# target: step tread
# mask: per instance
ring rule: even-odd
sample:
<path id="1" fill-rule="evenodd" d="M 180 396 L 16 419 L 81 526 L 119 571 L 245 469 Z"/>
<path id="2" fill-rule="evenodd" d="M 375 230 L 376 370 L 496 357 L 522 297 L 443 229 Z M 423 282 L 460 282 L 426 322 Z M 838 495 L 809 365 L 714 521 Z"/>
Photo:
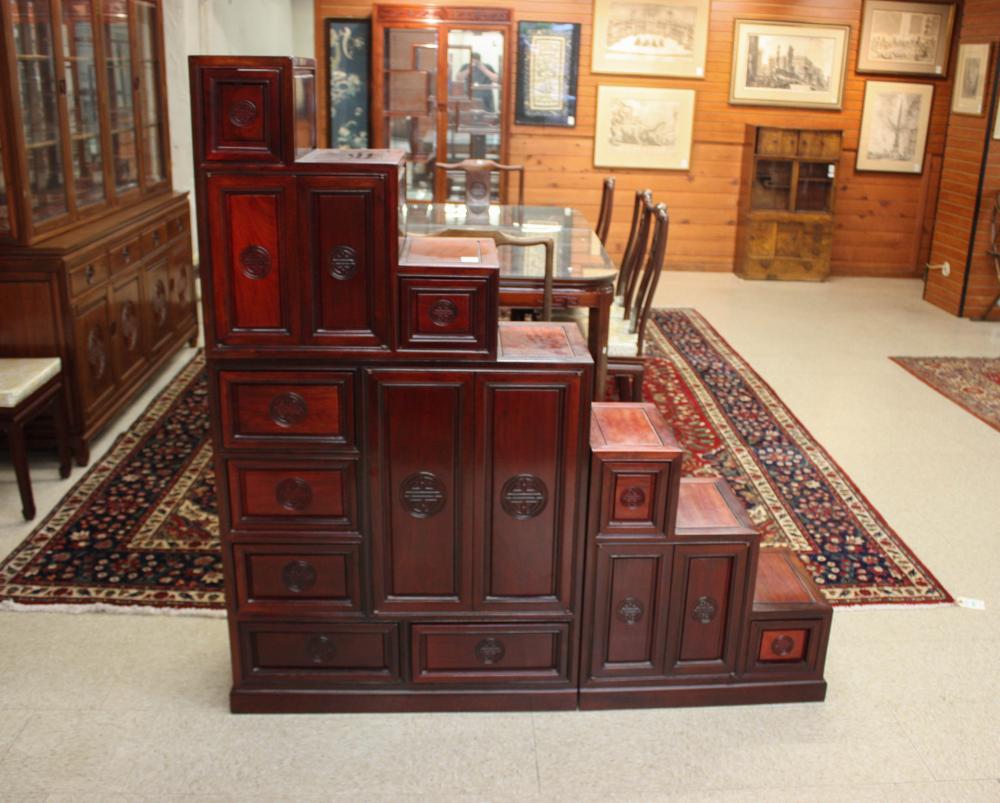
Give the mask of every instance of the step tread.
<path id="1" fill-rule="evenodd" d="M 804 606 L 829 607 L 827 603 L 797 556 L 788 548 L 765 548 L 760 550 L 758 561 L 754 598 L 754 608 L 765 607 L 771 611 L 777 606 L 787 606 L 797 608 Z"/>

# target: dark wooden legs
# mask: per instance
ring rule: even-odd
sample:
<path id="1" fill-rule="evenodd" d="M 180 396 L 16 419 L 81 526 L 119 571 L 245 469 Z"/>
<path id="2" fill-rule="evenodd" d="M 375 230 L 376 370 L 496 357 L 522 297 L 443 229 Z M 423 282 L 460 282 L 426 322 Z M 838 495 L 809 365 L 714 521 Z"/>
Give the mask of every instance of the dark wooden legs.
<path id="1" fill-rule="evenodd" d="M 610 326 L 611 309 L 614 297 L 610 286 L 599 295 L 596 304 L 591 306 L 589 312 L 588 335 L 588 346 L 595 360 L 595 375 L 594 400 L 601 401 L 605 398 L 608 369 L 608 359 L 607 348 Z"/>
<path id="2" fill-rule="evenodd" d="M 55 425 L 59 460 L 59 474 L 61 478 L 70 477 L 72 457 L 71 441 L 69 430 L 69 416 L 65 390 L 60 390 L 53 403 L 52 408 Z"/>
<path id="3" fill-rule="evenodd" d="M 19 489 L 22 505 L 22 512 L 25 519 L 30 520 L 34 518 L 36 513 L 32 492 L 25 440 L 22 422 L 14 421 L 8 425 L 8 441 L 13 465 Z"/>
<path id="4" fill-rule="evenodd" d="M 632 358 L 620 358 L 612 358 L 608 365 L 608 377 L 614 381 L 617 394 L 617 400 L 623 402 L 643 402 L 642 390 L 644 375 L 644 362 L 642 357 Z"/>

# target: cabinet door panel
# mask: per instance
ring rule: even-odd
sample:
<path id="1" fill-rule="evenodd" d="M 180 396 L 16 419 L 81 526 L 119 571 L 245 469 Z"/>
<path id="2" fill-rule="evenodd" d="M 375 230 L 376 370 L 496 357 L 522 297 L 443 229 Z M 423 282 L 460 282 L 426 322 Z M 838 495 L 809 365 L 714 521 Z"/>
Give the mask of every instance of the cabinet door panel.
<path id="1" fill-rule="evenodd" d="M 304 261 L 309 279 L 309 290 L 306 294 L 306 317 L 313 342 L 354 347 L 388 348 L 390 339 L 389 275 L 391 267 L 387 238 L 396 236 L 395 232 L 386 230 L 384 209 L 386 194 L 385 178 L 381 176 L 300 178 L 299 203 L 302 213 L 300 238 L 306 250 Z"/>
<path id="2" fill-rule="evenodd" d="M 171 320 L 173 327 L 177 330 L 182 330 L 188 327 L 196 320 L 194 281 L 194 275 L 190 242 L 186 241 L 171 248 L 169 257 L 170 263 L 170 292 Z"/>
<path id="3" fill-rule="evenodd" d="M 367 378 L 372 469 L 373 570 L 376 610 L 471 609 L 471 538 L 473 527 L 473 494 L 472 471 L 473 448 L 472 381 L 469 373 L 376 371 Z"/>
<path id="4" fill-rule="evenodd" d="M 119 383 L 127 383 L 136 371 L 141 371 L 145 363 L 140 310 L 141 306 L 140 281 L 139 276 L 135 276 L 123 284 L 112 289 L 111 322 L 109 327 L 113 373 Z"/>
<path id="5" fill-rule="evenodd" d="M 212 273 L 212 290 L 214 297 L 216 340 L 221 343 L 288 344 L 296 340 L 295 309 L 295 256 L 292 242 L 295 215 L 292 177 L 270 176 L 211 176 L 208 181 Z"/>
<path id="6" fill-rule="evenodd" d="M 576 522 L 578 490 L 574 482 L 579 451 L 580 413 L 579 409 L 580 377 L 572 374 L 489 374 L 477 376 L 478 485 L 483 495 L 483 519 L 477 527 L 477 602 L 484 607 L 568 610 L 572 581 L 572 536 Z"/>
<path id="7" fill-rule="evenodd" d="M 110 356 L 109 327 L 109 309 L 107 297 L 103 295 L 88 305 L 77 308 L 75 318 L 75 335 L 77 384 L 81 397 L 81 404 L 85 412 L 95 409 L 114 388 L 114 379 Z"/>
<path id="8" fill-rule="evenodd" d="M 141 268 L 143 299 L 143 317 L 147 341 L 150 351 L 159 350 L 167 345 L 172 335 L 172 324 L 170 314 L 169 268 L 165 259 L 161 259 Z"/>

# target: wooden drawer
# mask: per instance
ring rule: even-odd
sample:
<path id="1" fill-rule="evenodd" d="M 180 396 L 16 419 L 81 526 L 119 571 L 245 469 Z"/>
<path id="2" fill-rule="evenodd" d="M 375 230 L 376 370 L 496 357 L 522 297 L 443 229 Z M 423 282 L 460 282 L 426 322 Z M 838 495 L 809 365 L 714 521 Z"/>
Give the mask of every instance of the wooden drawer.
<path id="1" fill-rule="evenodd" d="M 287 623 L 245 623 L 240 625 L 239 634 L 243 682 L 287 680 L 297 685 L 352 682 L 397 682 L 399 678 L 398 626 L 393 623 L 364 624 L 336 623 L 309 624 Z"/>
<path id="2" fill-rule="evenodd" d="M 795 157 L 798 151 L 798 131 L 781 129 L 763 128 L 758 130 L 757 153 L 763 155 Z"/>
<path id="3" fill-rule="evenodd" d="M 292 445 L 325 449 L 332 447 L 354 448 L 355 442 L 354 413 L 354 374 L 346 371 L 300 372 L 278 372 L 221 371 L 219 380 L 223 441 L 227 448 L 262 448 Z"/>
<path id="4" fill-rule="evenodd" d="M 358 532 L 356 461 L 275 462 L 231 460 L 226 462 L 231 522 L 234 529 L 272 529 L 321 530 Z"/>
<path id="5" fill-rule="evenodd" d="M 799 132 L 798 147 L 797 151 L 799 156 L 815 158 L 838 158 L 841 148 L 841 133 L 837 131 L 814 131 L 804 130 Z"/>
<path id="6" fill-rule="evenodd" d="M 413 624 L 411 643 L 412 679 L 414 683 L 469 683 L 476 684 L 561 681 L 568 681 L 568 623 L 547 624 Z"/>
<path id="7" fill-rule="evenodd" d="M 140 235 L 136 235 L 126 240 L 122 241 L 110 248 L 108 254 L 112 272 L 123 270 L 138 263 L 142 256 L 141 243 L 141 239 Z"/>
<path id="8" fill-rule="evenodd" d="M 72 269 L 69 274 L 69 288 L 71 296 L 75 297 L 89 290 L 102 284 L 108 277 L 110 272 L 108 257 L 104 254 L 94 254 L 93 258 Z"/>
<path id="9" fill-rule="evenodd" d="M 167 221 L 161 221 L 156 225 L 144 231 L 140 236 L 141 251 L 144 256 L 153 252 L 166 245 L 170 236 L 169 234 Z"/>
<path id="10" fill-rule="evenodd" d="M 479 355 L 495 355 L 497 340 L 496 330 L 498 301 L 496 278 L 492 277 L 470 278 L 436 278 L 416 276 L 400 276 L 400 325 L 399 346 L 401 350 L 441 350 L 473 353 Z"/>
<path id="11" fill-rule="evenodd" d="M 829 619 L 786 617 L 782 618 L 752 619 L 744 664 L 744 673 L 753 676 L 793 675 L 798 676 L 821 677 L 829 629 Z"/>
<path id="12" fill-rule="evenodd" d="M 181 236 L 190 231 L 190 222 L 188 213 L 186 213 L 170 218 L 167 222 L 167 233 L 170 238 L 176 238 Z"/>
<path id="13" fill-rule="evenodd" d="M 204 116 L 205 134 L 201 158 L 206 161 L 228 161 L 281 163 L 284 157 L 282 137 L 286 122 L 282 118 L 282 84 L 291 82 L 289 71 L 282 66 L 259 66 L 248 68 L 199 66 L 195 78 L 200 84 L 199 113 Z"/>
<path id="14" fill-rule="evenodd" d="M 354 543 L 328 546 L 246 545 L 234 545 L 238 603 L 241 611 L 252 612 L 274 609 L 286 612 L 293 610 L 304 611 L 313 610 L 355 612 L 360 611 L 360 545 Z"/>

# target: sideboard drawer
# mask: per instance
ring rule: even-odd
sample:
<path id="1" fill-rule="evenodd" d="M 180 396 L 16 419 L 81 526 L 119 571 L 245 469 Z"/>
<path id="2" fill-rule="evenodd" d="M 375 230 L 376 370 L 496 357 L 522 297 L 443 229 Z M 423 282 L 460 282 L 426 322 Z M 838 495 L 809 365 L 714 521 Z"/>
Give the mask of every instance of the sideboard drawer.
<path id="1" fill-rule="evenodd" d="M 348 371 L 296 372 L 274 372 L 221 371 L 219 375 L 223 441 L 227 448 L 253 447 L 260 448 L 288 446 L 324 448 L 335 447 L 353 448 L 355 444 L 354 417 L 354 374 Z"/>
<path id="2" fill-rule="evenodd" d="M 231 460 L 227 462 L 229 501 L 231 524 L 234 529 L 267 529 L 324 530 L 357 532 L 357 470 L 355 461 L 276 462 Z"/>
<path id="3" fill-rule="evenodd" d="M 467 352 L 483 356 L 495 354 L 496 349 L 497 301 L 495 277 L 451 278 L 433 278 L 421 276 L 400 276 L 400 328 L 399 347 L 403 350 L 422 350 Z"/>
<path id="4" fill-rule="evenodd" d="M 93 257 L 71 271 L 69 275 L 69 287 L 71 296 L 75 297 L 103 283 L 109 277 L 109 264 L 107 256 L 102 253 L 93 255 Z"/>
<path id="5" fill-rule="evenodd" d="M 158 223 L 141 234 L 141 247 L 143 255 L 147 255 L 166 245 L 169 238 L 168 224 L 165 220 Z"/>
<path id="6" fill-rule="evenodd" d="M 360 545 L 355 543 L 324 546 L 308 545 L 236 545 L 234 549 L 238 598 L 241 611 L 252 612 L 279 605 L 284 612 L 292 610 L 302 611 L 315 610 L 351 612 L 360 611 Z"/>
<path id="7" fill-rule="evenodd" d="M 393 623 L 361 624 L 343 624 L 245 623 L 240 626 L 240 647 L 244 680 L 252 682 L 256 679 L 267 681 L 286 679 L 299 684 L 313 680 L 320 683 L 357 682 L 395 682 L 399 680 L 398 626 Z"/>
<path id="8" fill-rule="evenodd" d="M 130 267 L 138 263 L 142 256 L 141 245 L 141 238 L 138 234 L 121 242 L 109 249 L 109 257 L 112 272 L 117 272 Z"/>
<path id="9" fill-rule="evenodd" d="M 411 645 L 412 677 L 414 683 L 494 683 L 568 681 L 568 624 L 564 623 L 540 624 L 413 624 Z"/>

